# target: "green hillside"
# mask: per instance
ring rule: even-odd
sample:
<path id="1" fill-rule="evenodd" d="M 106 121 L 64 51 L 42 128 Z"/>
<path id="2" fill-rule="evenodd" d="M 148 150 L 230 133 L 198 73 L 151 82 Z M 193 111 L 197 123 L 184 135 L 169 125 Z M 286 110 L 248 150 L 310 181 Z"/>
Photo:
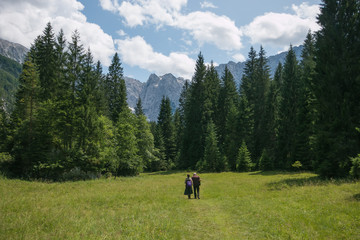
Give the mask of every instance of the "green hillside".
<path id="1" fill-rule="evenodd" d="M 7 111 L 11 111 L 14 103 L 15 101 L 15 94 L 19 84 L 18 82 L 18 78 L 21 71 L 21 65 L 17 62 L 11 59 L 4 56 L 0 55 L 0 99 L 4 100 L 6 104 L 6 107 Z"/>
<path id="2" fill-rule="evenodd" d="M 183 195 L 186 172 L 141 174 L 137 177 L 125 177 L 87 181 L 56 183 L 33 182 L 17 180 L 0 179 L 0 239 L 328 239 L 360 239 L 360 183 L 349 181 L 324 181 L 310 173 L 284 173 L 278 172 L 224 173 L 200 174 L 202 181 L 200 200 L 190 199 Z"/>

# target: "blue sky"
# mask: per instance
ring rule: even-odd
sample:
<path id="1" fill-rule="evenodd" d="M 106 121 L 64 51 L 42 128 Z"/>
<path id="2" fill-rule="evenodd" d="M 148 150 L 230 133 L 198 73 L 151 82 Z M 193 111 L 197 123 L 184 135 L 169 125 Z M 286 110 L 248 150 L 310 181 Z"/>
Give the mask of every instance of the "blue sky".
<path id="1" fill-rule="evenodd" d="M 77 28 L 81 35 L 81 40 L 85 47 L 90 47 L 95 59 L 101 61 L 106 71 L 115 52 L 119 53 L 124 69 L 124 74 L 144 82 L 152 72 L 161 75 L 170 72 L 179 77 L 191 78 L 198 53 L 202 52 L 207 62 L 212 61 L 216 64 L 245 60 L 251 46 L 258 50 L 261 44 L 265 49 L 268 56 L 286 50 L 290 44 L 297 45 L 302 43 L 308 30 L 317 31 L 319 27 L 316 22 L 316 17 L 319 12 L 319 0 L 304 1 L 296 0 L 254 0 L 250 1 L 240 0 L 104 0 L 2 0 L 0 4 L 0 38 L 19 43 L 28 47 L 43 30 L 47 22 L 51 21 L 56 33 L 62 28 L 67 38 L 71 40 L 71 34 Z"/>

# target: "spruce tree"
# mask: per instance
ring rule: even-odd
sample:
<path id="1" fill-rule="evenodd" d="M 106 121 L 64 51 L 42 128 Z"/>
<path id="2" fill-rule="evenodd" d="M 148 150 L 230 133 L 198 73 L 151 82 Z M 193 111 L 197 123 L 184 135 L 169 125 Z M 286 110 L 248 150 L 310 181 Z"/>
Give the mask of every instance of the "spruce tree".
<path id="1" fill-rule="evenodd" d="M 126 89 L 125 82 L 123 74 L 123 69 L 119 58 L 116 52 L 113 58 L 111 64 L 109 67 L 109 72 L 106 78 L 106 95 L 108 98 L 108 103 L 109 115 L 113 122 L 117 122 L 119 114 L 128 107 L 127 102 Z"/>
<path id="2" fill-rule="evenodd" d="M 204 91 L 204 80 L 206 73 L 206 68 L 202 54 L 200 53 L 197 60 L 194 75 L 186 97 L 185 116 L 185 125 L 183 142 L 183 146 L 181 154 L 181 160 L 183 168 L 194 168 L 197 162 L 203 158 L 204 148 L 204 137 L 202 121 L 203 117 Z"/>
<path id="3" fill-rule="evenodd" d="M 245 141 L 242 141 L 241 147 L 239 148 L 237 158 L 236 166 L 236 170 L 240 172 L 246 172 L 251 170 L 252 166 L 251 156 L 250 152 L 249 152 Z"/>
<path id="4" fill-rule="evenodd" d="M 277 151 L 277 160 L 281 162 L 277 165 L 287 168 L 290 168 L 295 159 L 294 153 L 295 153 L 296 130 L 297 108 L 297 102 L 299 95 L 299 78 L 298 65 L 295 53 L 291 45 L 284 64 L 283 73 L 283 82 L 281 92 L 281 97 L 279 121 L 279 131 Z"/>
<path id="5" fill-rule="evenodd" d="M 360 4 L 358 0 L 340 1 L 336 1 L 324 0 L 318 20 L 321 29 L 316 33 L 316 50 L 315 54 L 316 70 L 314 89 L 316 100 L 317 119 L 316 124 L 316 161 L 315 168 L 320 175 L 324 177 L 333 177 L 344 176 L 348 174 L 351 166 L 350 157 L 355 157 L 360 151 L 360 141 L 355 128 L 359 126 L 360 112 L 359 102 L 360 82 L 360 69 L 359 65 L 360 59 L 360 43 L 359 39 L 360 25 Z"/>
<path id="6" fill-rule="evenodd" d="M 217 136 L 215 128 L 215 124 L 214 124 L 211 119 L 208 124 L 205 139 L 205 143 L 204 156 L 202 160 L 198 162 L 196 168 L 201 171 L 219 172 L 224 171 L 226 167 L 226 163 L 222 157 L 220 152 L 218 146 Z"/>
<path id="7" fill-rule="evenodd" d="M 172 117 L 172 112 L 170 99 L 167 97 L 163 96 L 161 103 L 160 108 L 158 119 L 158 126 L 161 130 L 162 136 L 163 136 L 165 152 L 165 158 L 167 162 L 167 164 L 169 168 L 173 166 L 175 161 L 176 153 L 175 136 L 175 132 L 174 125 Z"/>

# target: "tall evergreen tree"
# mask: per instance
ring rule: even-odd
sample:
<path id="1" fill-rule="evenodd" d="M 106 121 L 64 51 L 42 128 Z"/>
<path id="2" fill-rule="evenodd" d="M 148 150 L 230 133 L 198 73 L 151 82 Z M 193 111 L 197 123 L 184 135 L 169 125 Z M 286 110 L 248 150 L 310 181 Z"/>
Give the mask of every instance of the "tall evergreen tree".
<path id="1" fill-rule="evenodd" d="M 202 121 L 203 117 L 204 87 L 204 80 L 206 73 L 206 68 L 202 54 L 200 53 L 197 60 L 194 74 L 193 79 L 188 91 L 189 91 L 186 98 L 185 117 L 185 125 L 183 142 L 183 146 L 181 154 L 181 160 L 183 168 L 194 168 L 197 162 L 203 158 L 204 148 L 204 142 Z"/>
<path id="2" fill-rule="evenodd" d="M 32 168 L 37 158 L 36 153 L 35 139 L 36 134 L 35 129 L 36 112 L 39 106 L 40 92 L 40 86 L 39 75 L 33 62 L 30 56 L 29 59 L 24 62 L 22 72 L 19 79 L 20 86 L 16 96 L 16 103 L 14 111 L 12 114 L 12 119 L 15 129 L 14 143 L 13 152 L 15 156 L 15 165 L 18 169 L 14 170 L 19 174 L 30 176 L 32 175 Z"/>
<path id="3" fill-rule="evenodd" d="M 350 157 L 353 157 L 360 152 L 360 140 L 355 130 L 360 124 L 360 107 L 359 103 L 360 81 L 360 68 L 359 64 L 360 60 L 360 43 L 359 39 L 360 31 L 360 4 L 358 0 L 342 1 L 336 1 L 324 0 L 318 20 L 321 30 L 317 32 L 316 39 L 316 51 L 315 55 L 316 63 L 316 72 L 314 88 L 314 93 L 317 101 L 316 108 L 318 116 L 316 123 L 316 163 L 315 168 L 320 175 L 326 177 L 334 177 L 347 175 L 350 168 Z"/>
<path id="4" fill-rule="evenodd" d="M 118 116 L 122 111 L 128 107 L 127 103 L 126 90 L 125 82 L 123 74 L 123 69 L 119 58 L 116 52 L 113 58 L 111 64 L 109 67 L 109 72 L 106 78 L 106 94 L 108 97 L 109 115 L 111 119 L 116 123 L 118 119 Z"/>
<path id="5" fill-rule="evenodd" d="M 198 162 L 196 168 L 201 171 L 205 171 L 218 172 L 224 171 L 226 167 L 226 163 L 223 159 L 221 155 L 220 151 L 218 147 L 217 135 L 216 133 L 215 124 L 210 120 L 207 127 L 205 139 L 205 143 L 204 156 L 202 160 Z"/>
<path id="6" fill-rule="evenodd" d="M 303 168 L 308 170 L 312 169 L 312 162 L 314 161 L 311 143 L 314 133 L 314 128 L 313 124 L 315 119 L 315 111 L 314 96 L 312 91 L 313 79 L 315 72 L 315 60 L 314 56 L 315 50 L 315 42 L 312 35 L 310 31 L 309 32 L 304 43 L 304 47 L 301 55 L 302 59 L 300 65 L 301 74 L 299 88 L 299 95 L 297 105 L 296 128 L 296 137 L 295 146 L 294 161 L 300 161 Z"/>
<path id="7" fill-rule="evenodd" d="M 270 79 L 270 72 L 269 68 L 265 54 L 265 50 L 261 47 L 260 49 L 258 58 L 256 64 L 254 83 L 254 137 L 254 146 L 252 154 L 254 160 L 257 161 L 266 145 L 269 140 L 269 136 L 267 127 L 266 123 L 268 120 L 266 114 L 266 99 L 269 91 Z"/>
<path id="8" fill-rule="evenodd" d="M 220 146 L 221 151 L 227 158 L 231 170 L 235 170 L 236 166 L 236 157 L 239 146 L 238 142 L 240 141 L 237 132 L 237 123 L 238 113 L 239 95 L 236 86 L 235 81 L 233 76 L 226 66 L 223 75 L 221 79 L 221 89 L 219 99 L 219 117 L 220 121 L 218 126 L 219 132 L 219 136 Z"/>
<path id="9" fill-rule="evenodd" d="M 139 95 L 138 99 L 135 109 L 135 115 L 139 116 L 144 115 L 142 104 L 142 101 Z"/>
<path id="10" fill-rule="evenodd" d="M 245 64 L 244 72 L 242 77 L 242 81 L 240 87 L 240 95 L 241 97 L 239 121 L 239 128 L 244 135 L 242 135 L 243 140 L 245 140 L 250 151 L 250 152 L 254 152 L 255 147 L 254 130 L 254 115 L 255 93 L 255 83 L 257 64 L 257 55 L 255 51 L 252 46 L 249 52 L 248 58 Z"/>
<path id="11" fill-rule="evenodd" d="M 160 108 L 158 119 L 158 126 L 161 130 L 164 142 L 165 158 L 167 162 L 168 167 L 174 166 L 173 165 L 175 160 L 176 154 L 175 136 L 175 132 L 174 125 L 172 117 L 172 112 L 170 99 L 167 97 L 163 96 L 161 103 Z"/>
<path id="12" fill-rule="evenodd" d="M 283 83 L 281 91 L 281 98 L 279 122 L 279 131 L 277 151 L 278 155 L 276 160 L 281 162 L 277 166 L 282 166 L 286 168 L 290 168 L 295 159 L 294 153 L 295 149 L 296 131 L 297 105 L 297 101 L 299 94 L 299 78 L 298 65 L 295 53 L 291 45 L 284 64 L 283 75 Z"/>

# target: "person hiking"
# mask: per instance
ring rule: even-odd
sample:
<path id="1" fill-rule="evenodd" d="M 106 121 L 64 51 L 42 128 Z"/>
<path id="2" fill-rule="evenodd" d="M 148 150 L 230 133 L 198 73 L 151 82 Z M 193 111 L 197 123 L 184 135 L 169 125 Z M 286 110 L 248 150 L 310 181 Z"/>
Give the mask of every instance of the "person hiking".
<path id="1" fill-rule="evenodd" d="M 191 197 L 192 192 L 193 194 L 192 187 L 192 181 L 189 174 L 187 174 L 187 178 L 185 180 L 185 188 L 184 195 L 188 195 L 189 200 Z"/>
<path id="2" fill-rule="evenodd" d="M 193 186 L 194 190 L 194 196 L 196 200 L 196 198 L 200 199 L 199 190 L 200 190 L 201 180 L 199 176 L 198 177 L 197 173 L 194 173 L 192 177 Z"/>

